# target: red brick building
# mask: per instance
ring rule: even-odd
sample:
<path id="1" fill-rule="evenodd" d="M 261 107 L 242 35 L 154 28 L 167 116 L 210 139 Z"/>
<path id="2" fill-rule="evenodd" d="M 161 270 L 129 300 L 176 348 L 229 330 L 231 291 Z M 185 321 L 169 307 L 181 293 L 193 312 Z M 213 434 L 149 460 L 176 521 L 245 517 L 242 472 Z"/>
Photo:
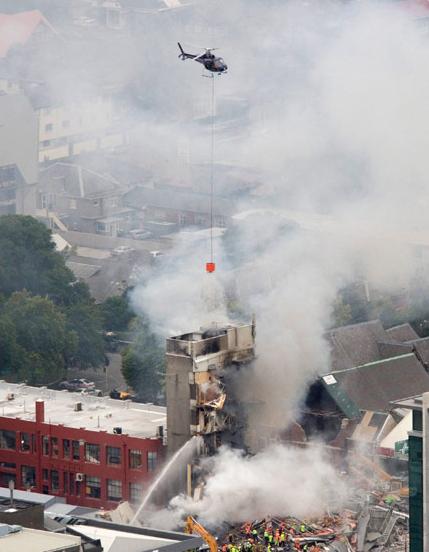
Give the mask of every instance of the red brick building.
<path id="1" fill-rule="evenodd" d="M 80 394 L 45 390 L 0 382 L 0 486 L 7 486 L 10 479 L 14 480 L 17 489 L 31 489 L 37 492 L 65 497 L 67 503 L 96 508 L 112 508 L 120 501 L 138 502 L 163 453 L 162 435 L 165 422 L 165 408 L 134 403 L 127 404 L 102 397 L 84 397 Z"/>

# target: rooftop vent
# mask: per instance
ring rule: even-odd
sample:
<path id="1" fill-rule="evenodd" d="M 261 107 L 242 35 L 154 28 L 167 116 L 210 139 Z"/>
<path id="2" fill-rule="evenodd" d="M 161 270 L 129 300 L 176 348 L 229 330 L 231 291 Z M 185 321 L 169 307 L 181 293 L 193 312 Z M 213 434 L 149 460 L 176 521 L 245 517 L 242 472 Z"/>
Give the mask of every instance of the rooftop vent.
<path id="1" fill-rule="evenodd" d="M 79 402 L 75 403 L 74 407 L 74 411 L 77 412 L 78 412 L 82 411 L 82 402 Z"/>
<path id="2" fill-rule="evenodd" d="M 8 535 L 12 533 L 16 533 L 22 531 L 22 527 L 18 525 L 17 525 L 0 524 L 0 538 Z"/>

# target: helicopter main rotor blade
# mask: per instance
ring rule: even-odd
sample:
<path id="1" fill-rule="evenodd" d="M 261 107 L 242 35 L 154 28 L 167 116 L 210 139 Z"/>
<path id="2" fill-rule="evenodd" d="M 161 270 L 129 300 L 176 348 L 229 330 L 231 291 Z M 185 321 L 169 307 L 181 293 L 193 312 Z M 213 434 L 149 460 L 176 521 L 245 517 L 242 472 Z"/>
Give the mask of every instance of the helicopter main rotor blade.
<path id="1" fill-rule="evenodd" d="M 204 52 L 200 54 L 194 58 L 194 61 L 197 61 L 206 55 L 206 52 Z"/>

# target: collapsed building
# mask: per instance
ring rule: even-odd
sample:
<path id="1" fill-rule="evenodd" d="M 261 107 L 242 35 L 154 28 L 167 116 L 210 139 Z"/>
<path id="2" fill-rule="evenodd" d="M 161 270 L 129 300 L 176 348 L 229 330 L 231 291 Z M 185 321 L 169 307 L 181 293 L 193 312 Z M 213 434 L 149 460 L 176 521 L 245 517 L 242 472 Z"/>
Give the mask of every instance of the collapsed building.
<path id="1" fill-rule="evenodd" d="M 210 328 L 169 338 L 166 343 L 166 387 L 167 409 L 167 441 L 169 454 L 176 452 L 193 436 L 202 435 L 204 446 L 203 454 L 211 454 L 224 443 L 233 446 L 243 446 L 245 422 L 242 406 L 235 396 L 234 388 L 235 378 L 240 371 L 245 369 L 254 358 L 255 352 L 255 323 L 230 325 L 219 327 L 214 326 Z"/>

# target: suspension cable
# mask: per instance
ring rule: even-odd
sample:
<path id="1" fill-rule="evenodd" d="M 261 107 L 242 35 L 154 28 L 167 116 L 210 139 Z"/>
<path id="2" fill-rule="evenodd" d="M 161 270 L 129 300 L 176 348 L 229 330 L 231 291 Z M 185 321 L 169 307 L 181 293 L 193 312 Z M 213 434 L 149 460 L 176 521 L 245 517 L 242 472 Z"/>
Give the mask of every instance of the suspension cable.
<path id="1" fill-rule="evenodd" d="M 213 264 L 214 262 L 213 232 L 214 214 L 214 166 L 215 144 L 215 79 L 213 74 L 212 79 L 211 109 L 211 140 L 210 163 L 210 259 Z"/>
<path id="2" fill-rule="evenodd" d="M 209 176 L 210 186 L 210 255 L 210 261 L 206 265 L 206 271 L 210 273 L 214 272 L 216 268 L 214 258 L 214 241 L 213 237 L 214 217 L 214 168 L 215 146 L 215 112 L 216 108 L 215 99 L 215 78 L 213 74 L 211 77 L 212 84 L 211 97 L 211 108 L 210 151 L 210 172 Z"/>

